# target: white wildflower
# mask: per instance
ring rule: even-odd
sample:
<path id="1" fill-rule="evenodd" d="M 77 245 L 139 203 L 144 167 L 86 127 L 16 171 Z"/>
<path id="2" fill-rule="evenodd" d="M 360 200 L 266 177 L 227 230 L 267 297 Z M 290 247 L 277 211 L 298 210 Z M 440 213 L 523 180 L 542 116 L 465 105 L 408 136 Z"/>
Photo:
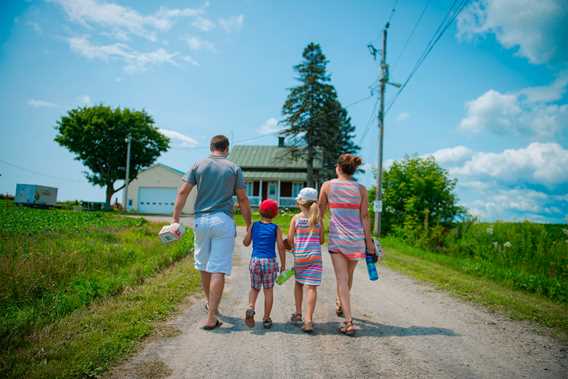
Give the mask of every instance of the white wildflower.
<path id="1" fill-rule="evenodd" d="M 562 230 L 564 234 L 568 236 L 568 229 L 564 228 Z"/>
<path id="2" fill-rule="evenodd" d="M 502 245 L 506 248 L 511 248 L 512 246 L 511 242 L 508 241 L 506 242 Z"/>
<path id="3" fill-rule="evenodd" d="M 496 241 L 494 242 L 493 243 L 494 248 L 498 248 L 499 243 Z"/>
<path id="4" fill-rule="evenodd" d="M 494 231 L 493 227 L 488 227 L 486 230 L 487 234 L 492 235 L 493 235 Z"/>

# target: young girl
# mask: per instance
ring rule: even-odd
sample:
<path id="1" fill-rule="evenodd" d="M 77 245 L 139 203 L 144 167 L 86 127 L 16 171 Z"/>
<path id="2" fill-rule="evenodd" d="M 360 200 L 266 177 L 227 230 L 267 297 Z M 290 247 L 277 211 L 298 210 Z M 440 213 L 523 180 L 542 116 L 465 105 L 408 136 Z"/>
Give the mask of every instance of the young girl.
<path id="1" fill-rule="evenodd" d="M 249 294 L 249 303 L 248 308 L 245 314 L 245 322 L 247 326 L 251 328 L 255 326 L 255 312 L 256 302 L 261 289 L 264 288 L 264 311 L 263 324 L 264 328 L 269 329 L 272 327 L 272 321 L 270 316 L 273 304 L 273 289 L 275 280 L 279 272 L 286 270 L 285 252 L 281 229 L 271 221 L 278 215 L 278 205 L 276 201 L 268 199 L 260 203 L 259 212 L 261 216 L 261 220 L 254 223 L 247 233 L 243 241 L 245 246 L 249 246 L 252 241 L 253 247 L 249 267 L 251 283 L 251 288 Z M 275 244 L 278 250 L 281 266 L 279 270 L 276 258 Z"/>
<path id="2" fill-rule="evenodd" d="M 317 287 L 321 284 L 322 272 L 322 258 L 320 245 L 324 242 L 323 235 L 319 214 L 319 207 L 317 201 L 317 191 L 313 188 L 302 188 L 296 200 L 301 212 L 292 218 L 288 235 L 288 239 L 294 258 L 295 279 L 296 279 L 294 292 L 296 312 L 290 317 L 293 323 L 302 323 L 302 313 L 303 291 L 305 285 L 307 294 L 307 310 L 303 325 L 303 331 L 307 333 L 313 332 L 313 314 L 315 309 L 317 297 Z"/>

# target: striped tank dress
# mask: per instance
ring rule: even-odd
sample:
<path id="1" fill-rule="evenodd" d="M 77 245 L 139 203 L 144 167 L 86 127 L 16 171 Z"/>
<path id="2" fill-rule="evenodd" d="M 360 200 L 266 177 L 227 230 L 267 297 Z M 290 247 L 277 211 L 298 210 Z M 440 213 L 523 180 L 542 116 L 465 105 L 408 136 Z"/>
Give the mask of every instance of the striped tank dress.
<path id="1" fill-rule="evenodd" d="M 331 218 L 329 228 L 329 240 L 328 244 L 330 252 L 340 253 L 350 260 L 361 260 L 365 258 L 366 247 L 364 231 L 360 213 L 361 197 L 359 185 L 357 182 L 350 180 L 344 180 L 334 179 L 329 182 L 330 186 L 328 192 L 328 201 L 331 214 Z"/>
<path id="2" fill-rule="evenodd" d="M 293 249 L 294 258 L 295 280 L 302 284 L 319 286 L 321 283 L 323 267 L 322 266 L 322 261 L 320 241 L 320 225 L 318 224 L 312 229 L 309 225 L 308 219 L 304 217 L 298 216 L 295 220 L 294 251 Z"/>

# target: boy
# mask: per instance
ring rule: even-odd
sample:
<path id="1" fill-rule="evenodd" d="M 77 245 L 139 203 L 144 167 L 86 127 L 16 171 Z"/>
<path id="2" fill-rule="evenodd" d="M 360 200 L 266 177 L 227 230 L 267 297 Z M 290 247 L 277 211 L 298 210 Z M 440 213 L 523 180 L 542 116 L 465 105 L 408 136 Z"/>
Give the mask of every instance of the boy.
<path id="1" fill-rule="evenodd" d="M 261 220 L 253 223 L 252 227 L 248 230 L 242 244 L 249 247 L 252 241 L 253 249 L 249 266 L 251 282 L 251 289 L 249 293 L 249 304 L 245 316 L 245 324 L 250 328 L 254 327 L 255 323 L 255 307 L 257 298 L 261 288 L 264 288 L 264 299 L 265 297 L 263 324 L 264 328 L 268 329 L 272 327 L 272 322 L 270 315 L 273 304 L 273 287 L 278 273 L 286 270 L 285 251 L 281 230 L 277 225 L 272 223 L 272 219 L 278 214 L 278 205 L 276 201 L 268 199 L 260 203 L 259 212 L 261 216 Z M 277 247 L 281 265 L 280 270 L 276 259 L 275 244 Z"/>

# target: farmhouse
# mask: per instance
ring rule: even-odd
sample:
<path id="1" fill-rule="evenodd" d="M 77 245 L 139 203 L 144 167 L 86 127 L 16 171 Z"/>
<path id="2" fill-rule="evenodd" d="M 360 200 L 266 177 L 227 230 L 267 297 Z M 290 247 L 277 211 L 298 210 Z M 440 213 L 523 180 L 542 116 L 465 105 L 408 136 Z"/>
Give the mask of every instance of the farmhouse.
<path id="1" fill-rule="evenodd" d="M 141 213 L 158 214 L 172 214 L 173 212 L 177 190 L 181 183 L 181 179 L 185 172 L 183 172 L 163 164 L 158 163 L 140 172 L 135 180 L 131 181 L 128 187 L 128 210 Z M 190 195 L 182 212 L 192 214 L 194 211 L 193 207 L 197 191 L 193 190 Z"/>
<path id="2" fill-rule="evenodd" d="M 260 201 L 269 198 L 276 200 L 281 207 L 296 207 L 295 198 L 301 189 L 306 185 L 307 177 L 306 161 L 302 159 L 294 160 L 290 158 L 283 138 L 279 138 L 279 145 L 238 145 L 231 148 L 228 159 L 240 166 L 244 173 L 247 191 L 251 206 L 258 207 Z M 163 164 L 158 163 L 139 173 L 136 179 L 130 182 L 128 189 L 128 210 L 141 213 L 156 214 L 172 214 L 175 203 L 176 193 L 181 181 L 184 172 Z M 183 212 L 189 214 L 194 213 L 194 205 L 197 192 L 195 188 L 191 193 Z M 316 176 L 321 168 L 321 162 L 317 159 L 314 163 L 314 172 Z"/>
<path id="3" fill-rule="evenodd" d="M 268 198 L 276 200 L 281 207 L 295 207 L 296 203 L 295 198 L 301 189 L 306 185 L 307 177 L 307 167 L 304 159 L 293 160 L 288 153 L 288 149 L 284 144 L 284 138 L 279 136 L 278 145 L 237 145 L 231 148 L 228 159 L 232 161 L 242 168 L 247 186 L 247 193 L 252 207 L 257 207 L 260 201 Z M 317 177 L 322 163 L 317 159 L 314 163 L 314 172 Z"/>

